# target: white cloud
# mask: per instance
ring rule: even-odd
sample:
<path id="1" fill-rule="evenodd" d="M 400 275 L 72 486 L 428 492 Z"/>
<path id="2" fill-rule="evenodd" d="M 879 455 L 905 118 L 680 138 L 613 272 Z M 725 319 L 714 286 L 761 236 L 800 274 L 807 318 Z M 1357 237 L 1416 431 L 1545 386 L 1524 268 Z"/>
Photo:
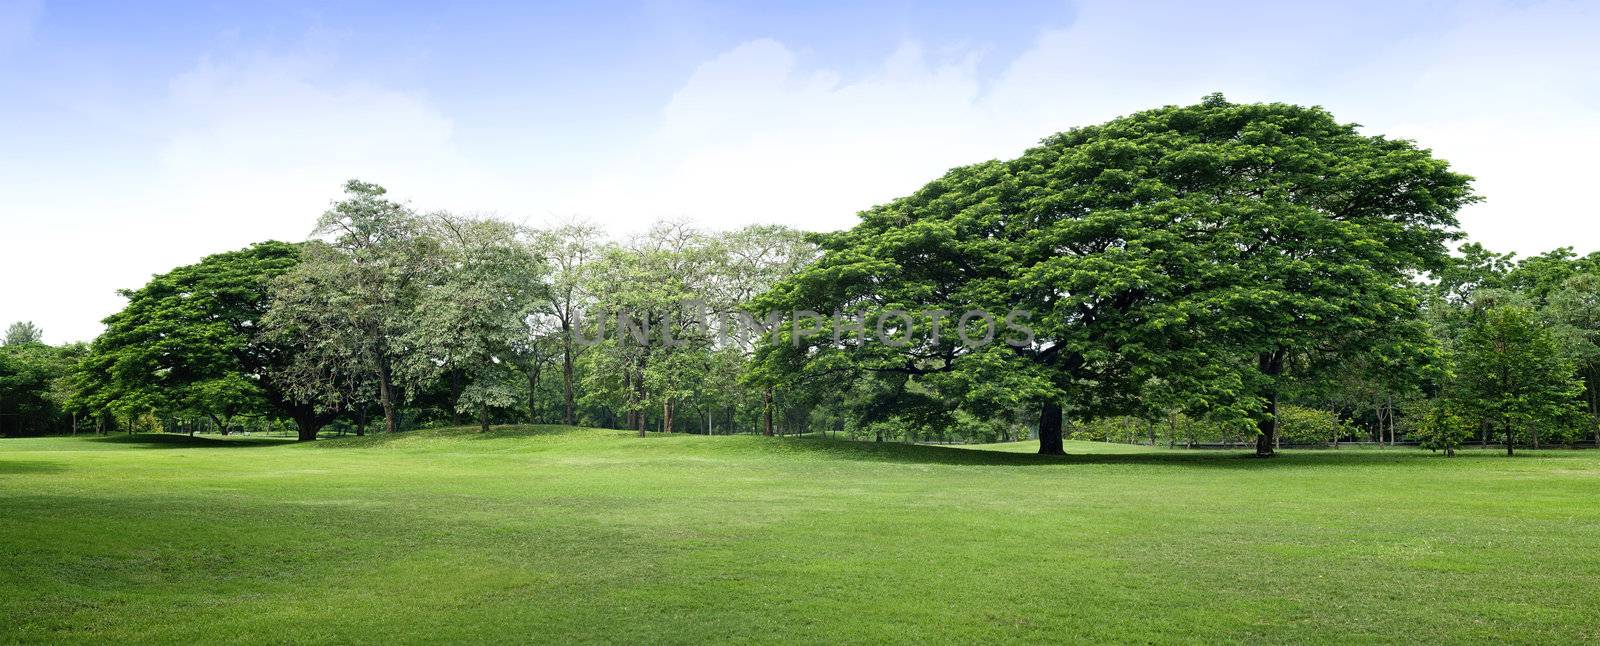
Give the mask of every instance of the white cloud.
<path id="1" fill-rule="evenodd" d="M 126 176 L 64 178 L 58 190 L 22 191 L 27 198 L 11 231 L 30 244 L 7 249 L 6 267 L 44 268 L 49 280 L 6 281 L 0 288 L 1 305 L 0 320 L 30 317 L 42 323 L 50 341 L 91 338 L 99 331 L 98 320 L 121 307 L 114 290 L 139 286 L 152 274 L 264 239 L 304 240 L 318 214 L 337 196 L 345 179 L 359 177 L 397 187 L 400 198 L 415 198 L 420 208 L 437 208 L 460 202 L 464 196 L 493 195 L 492 182 L 451 144 L 452 122 L 419 95 L 361 83 L 335 80 L 333 60 L 304 53 L 286 56 L 254 55 L 224 60 L 206 58 L 171 81 L 166 97 L 153 110 L 122 112 L 121 118 L 143 122 L 129 127 L 150 131 L 163 143 Z"/>
<path id="2" fill-rule="evenodd" d="M 1089 2 L 1069 28 L 1047 29 L 986 88 L 976 75 L 977 50 L 957 51 L 953 58 L 930 56 L 918 42 L 906 41 L 873 72 L 857 80 L 809 67 L 793 49 L 772 40 L 749 41 L 702 64 L 663 109 L 656 135 L 599 179 L 567 190 L 563 210 L 591 213 L 634 228 L 656 216 L 689 215 L 718 226 L 769 220 L 820 230 L 849 226 L 856 211 L 907 193 L 953 166 L 1016 154 L 1047 134 L 1157 105 L 1192 102 L 1215 90 L 1235 100 L 1277 100 L 1329 106 L 1340 119 L 1362 122 L 1373 132 L 1416 139 L 1475 177 L 1487 201 L 1462 213 L 1468 233 L 1497 247 L 1532 252 L 1567 243 L 1594 249 L 1573 227 L 1588 231 L 1594 208 L 1584 189 L 1588 155 L 1600 142 L 1600 82 L 1588 68 L 1596 56 L 1597 7 L 1576 3 L 1466 5 L 1393 18 L 1334 7 L 1303 9 L 1286 5 L 1231 14 L 1188 3 L 1162 7 Z"/>
<path id="3" fill-rule="evenodd" d="M 452 122 L 421 96 L 358 82 L 348 83 L 324 80 L 333 63 L 310 56 L 260 57 L 223 62 L 207 59 L 171 82 L 170 136 L 158 156 L 163 211 L 189 218 L 191 223 L 225 221 L 229 229 L 301 239 L 345 179 L 359 177 L 434 196 L 471 193 L 478 173 L 451 143 Z"/>
<path id="4" fill-rule="evenodd" d="M 1600 78 L 1591 69 L 1600 52 L 1592 36 L 1600 30 L 1600 7 L 1591 3 L 1551 2 L 1522 5 L 1472 5 L 1453 17 L 1452 28 L 1429 38 L 1412 38 L 1397 44 L 1383 59 L 1351 75 L 1352 116 L 1375 131 L 1414 139 L 1477 180 L 1475 186 L 1486 201 L 1462 210 L 1462 227 L 1472 238 L 1495 249 L 1531 254 L 1562 246 L 1574 246 L 1582 253 L 1599 250 L 1600 212 L 1587 189 L 1593 182 L 1593 151 L 1600 147 Z M 1363 83 L 1370 89 L 1356 95 Z"/>
<path id="5" fill-rule="evenodd" d="M 1587 156 L 1600 145 L 1600 80 L 1591 71 L 1600 7 L 1585 3 L 1475 4 L 1391 16 L 1334 7 L 1301 10 L 1283 3 L 1237 15 L 1190 3 L 1164 7 L 1095 2 L 1081 6 L 1071 27 L 1044 30 L 993 79 L 979 76 L 980 48 L 954 49 L 908 40 L 859 77 L 814 67 L 795 45 L 764 39 L 748 41 L 699 64 L 675 93 L 653 108 L 654 128 L 629 149 L 517 150 L 466 148 L 455 137 L 457 121 L 428 93 L 343 78 L 336 57 L 311 50 L 204 58 L 171 81 L 157 107 L 106 111 L 157 143 L 127 171 L 7 186 L 8 232 L 29 243 L 2 258 L 9 274 L 43 271 L 50 280 L 0 281 L 0 324 L 18 317 L 40 320 L 53 341 L 93 337 L 98 319 L 118 307 L 114 288 L 137 286 L 151 273 L 265 238 L 300 239 L 349 176 L 378 181 L 424 208 L 499 212 L 511 218 L 582 215 L 626 233 L 660 217 L 688 216 L 714 228 L 775 221 L 816 230 L 847 227 L 861 209 L 909 193 L 953 166 L 1015 155 L 1049 133 L 1165 103 L 1188 103 L 1219 89 L 1235 100 L 1279 100 L 1328 106 L 1339 118 L 1366 123 L 1370 131 L 1415 138 L 1478 179 L 1487 201 L 1462 213 L 1469 234 L 1497 248 L 1534 252 L 1568 243 L 1593 251 L 1596 230 Z M 572 123 L 473 124 L 477 129 L 554 131 Z M 0 44 L 14 22 L 0 9 Z M 506 159 L 553 160 L 508 166 Z"/>
<path id="6" fill-rule="evenodd" d="M 663 110 L 657 131 L 635 154 L 572 194 L 571 211 L 598 213 L 626 228 L 637 228 L 653 217 L 687 215 L 714 226 L 733 226 L 754 221 L 779 222 L 816 229 L 849 226 L 856 211 L 907 192 L 955 164 L 981 160 L 1004 150 L 982 136 L 987 122 L 974 102 L 979 94 L 972 53 L 935 61 L 917 43 L 906 42 L 867 77 L 846 83 L 834 72 L 804 70 L 795 52 L 773 40 L 750 41 L 699 66 Z"/>

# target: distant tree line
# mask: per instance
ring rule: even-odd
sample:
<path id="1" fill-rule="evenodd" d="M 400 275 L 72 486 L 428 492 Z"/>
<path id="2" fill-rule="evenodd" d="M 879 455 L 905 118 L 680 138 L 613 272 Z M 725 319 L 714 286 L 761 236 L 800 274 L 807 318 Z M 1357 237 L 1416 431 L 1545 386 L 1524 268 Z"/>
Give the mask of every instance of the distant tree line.
<path id="1" fill-rule="evenodd" d="M 801 232 L 777 226 L 752 226 L 729 232 L 709 232 L 666 221 L 624 241 L 611 240 L 597 226 L 575 221 L 543 230 L 447 213 L 418 213 L 371 183 L 352 181 L 304 243 L 265 242 L 213 256 L 155 277 L 143 287 L 122 292 L 128 305 L 105 321 L 105 333 L 49 370 L 50 393 L 35 385 L 21 388 L 49 400 L 48 410 L 82 419 L 72 428 L 226 432 L 292 426 L 303 440 L 328 432 L 361 434 L 473 421 L 485 431 L 493 423 L 583 424 L 671 432 L 783 432 L 804 426 L 799 408 L 748 377 L 755 339 L 721 339 L 666 312 L 690 300 L 715 313 L 731 314 L 815 257 L 815 245 Z M 655 329 L 650 343 L 632 343 L 630 337 L 603 337 L 594 328 L 623 310 L 647 323 L 673 321 L 678 330 Z M 64 430 L 57 418 L 41 413 L 36 423 L 7 427 L 15 434 Z M 28 347 L 66 358 L 65 352 L 28 342 Z M 671 333 L 671 345 L 653 340 Z"/>
<path id="2" fill-rule="evenodd" d="M 0 436 L 32 435 L 73 431 L 75 421 L 69 402 L 72 377 L 87 347 L 81 343 L 53 346 L 44 344 L 42 330 L 30 321 L 19 321 L 8 326 L 0 343 Z"/>
<path id="3" fill-rule="evenodd" d="M 92 344 L 51 348 L 21 323 L 0 353 L 0 410 L 7 434 L 157 429 L 185 432 L 293 427 L 303 440 L 327 433 L 395 432 L 434 424 L 559 423 L 666 432 L 822 433 L 873 441 L 980 442 L 1037 438 L 1042 453 L 1061 453 L 1067 438 L 1187 446 L 1244 443 L 1269 456 L 1282 444 L 1406 441 L 1449 453 L 1468 443 L 1539 446 L 1594 440 L 1600 406 L 1600 256 L 1579 257 L 1567 248 L 1521 260 L 1460 241 L 1455 212 L 1476 199 L 1468 178 L 1409 141 L 1366 135 L 1322 110 L 1282 104 L 1234 104 L 1214 95 L 1195 105 L 1166 107 L 1055 135 L 1016 159 L 960 167 L 906 197 L 865 210 L 855 228 L 825 235 L 761 225 L 721 233 L 667 221 L 621 241 L 582 221 L 539 229 L 442 212 L 420 213 L 373 184 L 352 180 L 303 243 L 264 242 L 172 270 L 135 289 Z M 1028 311 L 1029 343 L 973 346 L 948 331 L 995 324 L 963 313 Z M 685 302 L 714 318 L 767 322 L 758 335 L 730 337 L 682 312 Z M 869 342 L 868 319 L 904 343 Z M 800 311 L 822 313 L 808 329 L 780 315 Z M 612 317 L 629 312 L 638 328 Z"/>

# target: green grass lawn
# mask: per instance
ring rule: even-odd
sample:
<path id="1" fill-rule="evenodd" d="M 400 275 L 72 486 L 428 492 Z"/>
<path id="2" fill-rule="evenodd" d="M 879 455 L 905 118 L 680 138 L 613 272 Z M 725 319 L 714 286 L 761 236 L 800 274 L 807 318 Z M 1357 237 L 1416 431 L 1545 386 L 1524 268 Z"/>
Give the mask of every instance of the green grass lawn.
<path id="1" fill-rule="evenodd" d="M 1066 458 L 1030 456 L 1031 446 L 946 447 L 862 444 L 811 438 L 656 436 L 551 427 L 507 427 L 483 436 L 464 428 L 298 444 L 262 439 L 194 439 L 172 436 L 0 440 L 0 641 L 323 642 L 327 641 L 772 642 L 980 641 L 1579 642 L 1600 640 L 1600 451 L 1533 451 L 1512 459 L 1478 450 L 1450 460 L 1414 449 L 1291 451 L 1267 461 L 1221 451 L 1170 451 L 1070 442 Z"/>

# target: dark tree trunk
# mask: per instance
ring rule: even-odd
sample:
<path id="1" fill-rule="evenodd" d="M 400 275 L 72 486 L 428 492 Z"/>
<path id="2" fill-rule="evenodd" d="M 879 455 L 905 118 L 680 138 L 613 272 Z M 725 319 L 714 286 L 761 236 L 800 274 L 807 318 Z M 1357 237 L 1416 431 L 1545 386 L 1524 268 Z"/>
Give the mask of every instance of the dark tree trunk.
<path id="1" fill-rule="evenodd" d="M 1514 433 L 1513 428 L 1508 421 L 1504 428 L 1505 442 L 1506 456 L 1514 456 Z"/>
<path id="2" fill-rule="evenodd" d="M 774 436 L 773 409 L 773 390 L 769 387 L 764 389 L 762 393 L 763 411 L 763 436 Z"/>
<path id="3" fill-rule="evenodd" d="M 389 365 L 388 356 L 379 356 L 378 367 L 379 394 L 385 420 L 385 433 L 394 433 L 397 429 L 396 413 L 391 370 Z"/>
<path id="4" fill-rule="evenodd" d="M 636 427 L 639 437 L 647 437 L 647 417 L 646 412 L 641 406 L 647 399 L 643 372 L 644 366 L 644 361 L 641 357 L 638 361 L 633 379 L 633 383 L 635 394 L 635 402 L 641 407 L 636 413 Z"/>
<path id="5" fill-rule="evenodd" d="M 462 371 L 458 370 L 452 370 L 449 374 L 450 396 L 450 404 L 451 426 L 462 426 L 461 414 L 459 410 L 459 404 L 463 389 L 463 378 Z"/>
<path id="6" fill-rule="evenodd" d="M 541 369 L 537 358 L 536 357 L 528 371 L 528 416 L 530 424 L 538 424 L 537 405 L 537 393 Z"/>
<path id="7" fill-rule="evenodd" d="M 300 404 L 292 404 L 279 409 L 287 414 L 297 427 L 299 441 L 316 440 L 318 432 L 337 417 L 337 413 L 333 412 L 317 411 L 313 406 Z"/>
<path id="8" fill-rule="evenodd" d="M 1381 449 L 1385 444 L 1385 409 L 1381 404 L 1376 406 L 1374 410 L 1376 422 L 1376 434 L 1377 444 Z"/>
<path id="9" fill-rule="evenodd" d="M 296 425 L 298 433 L 297 441 L 312 441 L 317 439 L 318 432 L 326 423 L 325 417 L 308 410 L 295 413 L 292 418 Z"/>
<path id="10" fill-rule="evenodd" d="M 1270 457 L 1275 455 L 1275 444 L 1277 427 L 1276 416 L 1276 402 L 1269 399 L 1264 417 L 1258 420 L 1258 433 L 1255 454 L 1260 457 Z"/>
<path id="11" fill-rule="evenodd" d="M 481 404 L 479 407 L 478 418 L 481 433 L 487 433 L 490 429 L 490 419 L 488 407 Z"/>
<path id="12" fill-rule="evenodd" d="M 1260 457 L 1270 457 L 1276 455 L 1277 423 L 1278 376 L 1282 373 L 1284 354 L 1282 348 L 1270 353 L 1261 353 L 1258 357 L 1258 368 L 1271 379 L 1262 416 L 1258 421 L 1258 434 L 1255 454 Z"/>
<path id="13" fill-rule="evenodd" d="M 573 344 L 570 321 L 562 320 L 563 340 L 563 385 L 564 407 L 563 424 L 571 426 L 575 423 L 573 379 Z"/>
<path id="14" fill-rule="evenodd" d="M 1039 422 L 1039 448 L 1038 453 L 1042 455 L 1065 455 L 1063 440 L 1062 424 L 1063 412 L 1060 403 L 1052 400 L 1044 402 L 1041 406 Z"/>
<path id="15" fill-rule="evenodd" d="M 672 433 L 674 422 L 674 407 L 670 398 L 663 401 L 663 416 L 662 429 L 664 433 Z"/>

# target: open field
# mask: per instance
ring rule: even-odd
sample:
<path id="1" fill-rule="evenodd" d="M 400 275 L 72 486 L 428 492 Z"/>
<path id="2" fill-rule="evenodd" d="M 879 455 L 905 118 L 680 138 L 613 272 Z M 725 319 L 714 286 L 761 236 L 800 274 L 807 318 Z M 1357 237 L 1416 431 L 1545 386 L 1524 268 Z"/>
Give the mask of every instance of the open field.
<path id="1" fill-rule="evenodd" d="M 0 641 L 40 642 L 126 640 L 230 642 L 417 641 L 691 642 L 704 641 L 1368 641 L 1593 642 L 1600 639 L 1600 451 L 1530 451 L 1513 459 L 1474 450 L 1451 460 L 1413 449 L 1290 452 L 1266 461 L 1224 451 L 1166 452 L 1125 446 L 1069 443 L 1065 459 L 1039 458 L 1025 446 L 953 448 L 752 437 L 654 436 L 643 440 L 619 431 L 507 426 L 484 436 L 461 429 L 294 444 L 271 440 L 133 436 L 0 440 Z"/>

